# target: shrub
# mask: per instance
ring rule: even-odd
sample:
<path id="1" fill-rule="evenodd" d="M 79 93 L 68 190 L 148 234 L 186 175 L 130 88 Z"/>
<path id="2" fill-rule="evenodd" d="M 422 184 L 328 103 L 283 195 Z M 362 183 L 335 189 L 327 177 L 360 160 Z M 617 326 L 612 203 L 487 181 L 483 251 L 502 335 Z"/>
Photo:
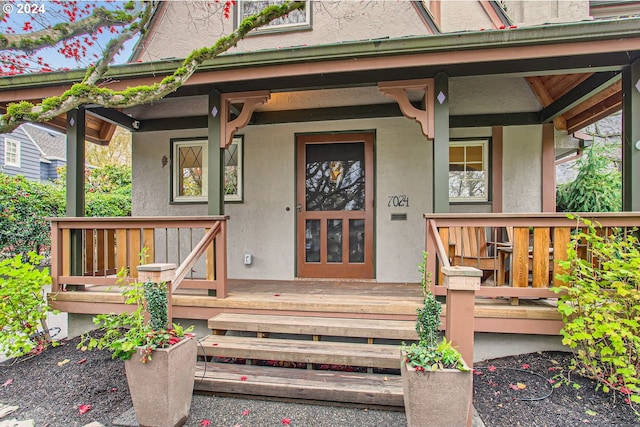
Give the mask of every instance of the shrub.
<path id="1" fill-rule="evenodd" d="M 0 172 L 0 258 L 5 258 L 20 254 L 24 256 L 31 251 L 41 254 L 46 254 L 50 245 L 50 224 L 45 218 L 58 216 L 64 213 L 64 194 L 57 186 L 30 181 L 21 176 L 12 177 Z"/>
<path id="2" fill-rule="evenodd" d="M 617 390 L 626 395 L 630 402 L 640 403 L 640 245 L 636 236 L 637 230 L 614 229 L 608 232 L 590 221 L 581 219 L 588 228 L 574 232 L 569 249 L 568 260 L 560 263 L 566 273 L 557 277 L 568 285 L 558 288 L 564 293 L 559 297 L 558 308 L 565 323 L 562 331 L 563 343 L 574 350 L 574 366 L 580 373 L 597 381 L 603 391 Z M 587 256 L 580 256 L 579 245 L 586 245 Z"/>
<path id="3" fill-rule="evenodd" d="M 42 258 L 33 252 L 28 254 L 29 262 L 23 262 L 23 257 L 20 255 L 0 261 L 0 352 L 9 357 L 18 357 L 33 352 L 39 352 L 47 345 L 45 330 L 47 313 L 53 312 L 43 297 L 43 286 L 52 283 L 47 269 L 40 270 L 38 266 Z"/>
<path id="4" fill-rule="evenodd" d="M 612 160 L 608 147 L 593 144 L 586 152 L 586 154 L 576 162 L 578 174 L 575 180 L 566 184 L 558 185 L 556 197 L 557 212 L 613 212 L 620 211 L 622 207 L 622 178 L 620 172 L 611 169 Z"/>

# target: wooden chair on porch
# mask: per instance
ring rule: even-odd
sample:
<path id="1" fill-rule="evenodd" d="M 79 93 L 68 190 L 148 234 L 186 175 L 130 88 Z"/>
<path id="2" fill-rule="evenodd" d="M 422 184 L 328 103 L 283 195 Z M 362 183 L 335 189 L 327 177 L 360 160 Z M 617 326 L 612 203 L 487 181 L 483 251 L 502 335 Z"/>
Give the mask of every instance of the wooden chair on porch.
<path id="1" fill-rule="evenodd" d="M 488 253 L 491 243 L 487 241 L 485 227 L 464 226 L 466 227 L 456 227 L 440 228 L 440 234 L 443 242 L 448 242 L 449 258 L 451 265 L 456 266 L 467 266 L 477 268 L 483 272 L 482 280 L 485 281 L 495 273 L 498 266 L 496 258 Z"/>

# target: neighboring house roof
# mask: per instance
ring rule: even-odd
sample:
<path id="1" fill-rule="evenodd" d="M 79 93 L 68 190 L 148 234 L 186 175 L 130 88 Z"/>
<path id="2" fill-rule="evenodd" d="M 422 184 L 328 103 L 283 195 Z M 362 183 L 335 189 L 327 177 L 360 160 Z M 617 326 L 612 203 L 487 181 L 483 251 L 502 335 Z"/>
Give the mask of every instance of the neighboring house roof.
<path id="1" fill-rule="evenodd" d="M 55 159 L 66 160 L 66 138 L 63 134 L 34 125 L 30 124 L 23 124 L 21 128 L 41 152 L 41 159 L 48 160 Z"/>

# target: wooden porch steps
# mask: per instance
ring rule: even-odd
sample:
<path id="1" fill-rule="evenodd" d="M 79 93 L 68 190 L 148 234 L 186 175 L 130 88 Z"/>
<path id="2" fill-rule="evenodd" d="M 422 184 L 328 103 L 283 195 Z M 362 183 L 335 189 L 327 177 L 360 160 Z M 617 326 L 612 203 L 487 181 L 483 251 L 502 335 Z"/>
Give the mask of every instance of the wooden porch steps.
<path id="1" fill-rule="evenodd" d="M 200 341 L 198 354 L 201 356 L 231 358 L 237 358 L 253 360 L 268 360 L 306 363 L 394 369 L 399 369 L 399 346 L 326 341 L 319 341 L 226 336 L 219 336 L 211 335 Z"/>
<path id="2" fill-rule="evenodd" d="M 196 368 L 195 389 L 202 392 L 236 394 L 326 401 L 396 407 L 404 406 L 401 378 L 396 375 L 370 374 L 271 367 L 248 365 L 239 365 L 199 362 Z"/>
<path id="3" fill-rule="evenodd" d="M 199 357 L 210 362 L 200 362 L 196 376 L 195 391 L 247 394 L 267 396 L 388 406 L 403 406 L 402 387 L 399 374 L 400 362 L 399 346 L 402 341 L 416 340 L 415 322 L 373 319 L 329 318 L 298 316 L 223 313 L 208 320 L 209 327 L 220 335 L 209 335 L 199 342 Z M 221 361 L 237 362 L 245 359 L 247 364 L 217 363 Z M 295 367 L 283 369 L 282 364 Z"/>
<path id="4" fill-rule="evenodd" d="M 208 327 L 213 330 L 216 335 L 228 330 L 251 332 L 256 332 L 259 337 L 265 334 L 274 333 L 311 335 L 315 337 L 328 336 L 355 337 L 374 339 L 417 340 L 414 321 L 367 319 L 337 318 L 297 316 L 265 315 L 227 313 L 223 313 L 208 320 Z"/>

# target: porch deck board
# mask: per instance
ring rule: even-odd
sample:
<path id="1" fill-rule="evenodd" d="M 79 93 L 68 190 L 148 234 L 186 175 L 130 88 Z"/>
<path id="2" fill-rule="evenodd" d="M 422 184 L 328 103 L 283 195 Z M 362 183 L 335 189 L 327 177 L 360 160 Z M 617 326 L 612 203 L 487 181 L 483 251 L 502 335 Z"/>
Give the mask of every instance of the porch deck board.
<path id="1" fill-rule="evenodd" d="M 367 344 L 340 342 L 314 341 L 295 339 L 278 339 L 229 336 L 209 336 L 201 340 L 198 350 L 199 356 L 228 357 L 261 360 L 271 360 L 320 364 L 329 364 L 380 368 L 399 369 L 399 346 L 393 345 Z"/>
<path id="2" fill-rule="evenodd" d="M 323 317 L 301 316 L 258 315 L 251 314 L 223 313 L 208 320 L 208 327 L 213 330 L 227 330 L 262 333 L 274 333 L 328 336 L 394 339 L 399 340 L 416 340 L 415 322 L 411 321 L 384 320 L 374 319 L 330 318 Z"/>
<path id="3" fill-rule="evenodd" d="M 286 368 L 199 362 L 196 368 L 194 391 L 199 392 L 222 393 L 326 401 L 400 407 L 404 406 L 401 377 L 392 375 L 371 374 Z"/>

